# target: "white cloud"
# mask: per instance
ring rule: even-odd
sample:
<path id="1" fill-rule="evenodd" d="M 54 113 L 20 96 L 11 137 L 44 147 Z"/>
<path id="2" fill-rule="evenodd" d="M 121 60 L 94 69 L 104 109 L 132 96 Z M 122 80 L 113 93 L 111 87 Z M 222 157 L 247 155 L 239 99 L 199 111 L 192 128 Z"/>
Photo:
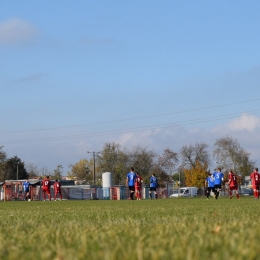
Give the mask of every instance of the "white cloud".
<path id="1" fill-rule="evenodd" d="M 257 128 L 260 127 L 260 119 L 257 117 L 253 115 L 246 114 L 242 114 L 241 117 L 235 119 L 230 122 L 227 126 L 228 127 L 230 131 L 234 131 L 245 130 L 252 131 Z"/>
<path id="2" fill-rule="evenodd" d="M 10 44 L 23 43 L 29 41 L 35 37 L 38 33 L 38 29 L 28 22 L 24 20 L 16 18 L 13 18 L 1 23 L 0 24 L 0 44 Z"/>

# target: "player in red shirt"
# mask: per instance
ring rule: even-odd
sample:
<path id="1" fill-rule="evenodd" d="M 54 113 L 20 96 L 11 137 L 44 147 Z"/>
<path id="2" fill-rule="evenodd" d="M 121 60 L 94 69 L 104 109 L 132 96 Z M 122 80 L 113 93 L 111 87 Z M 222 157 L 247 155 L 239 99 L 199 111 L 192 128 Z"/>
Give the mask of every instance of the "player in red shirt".
<path id="1" fill-rule="evenodd" d="M 47 177 L 43 180 L 42 179 L 42 183 L 43 197 L 45 202 L 46 198 L 46 194 L 48 194 L 50 202 L 51 200 L 51 194 L 50 192 L 51 182 L 49 178 L 49 176 L 45 176 Z"/>
<path id="2" fill-rule="evenodd" d="M 60 200 L 62 200 L 61 185 L 59 181 L 57 180 L 55 180 L 55 182 L 53 186 L 54 190 L 54 198 L 55 202 L 58 194 L 59 194 Z"/>
<path id="3" fill-rule="evenodd" d="M 237 177 L 233 172 L 231 169 L 229 172 L 228 178 L 228 182 L 227 184 L 229 185 L 229 189 L 230 199 L 232 199 L 233 195 L 233 191 L 235 191 L 237 198 L 240 199 L 240 196 L 238 192 L 238 181 Z"/>
<path id="4" fill-rule="evenodd" d="M 260 174 L 258 172 L 258 168 L 255 168 L 253 173 L 250 176 L 252 184 L 252 187 L 254 191 L 254 195 L 255 199 L 259 199 L 259 190 L 260 178 Z"/>
<path id="5" fill-rule="evenodd" d="M 135 195 L 137 200 L 141 200 L 141 193 L 143 178 L 139 175 L 138 171 L 136 174 L 135 185 Z"/>

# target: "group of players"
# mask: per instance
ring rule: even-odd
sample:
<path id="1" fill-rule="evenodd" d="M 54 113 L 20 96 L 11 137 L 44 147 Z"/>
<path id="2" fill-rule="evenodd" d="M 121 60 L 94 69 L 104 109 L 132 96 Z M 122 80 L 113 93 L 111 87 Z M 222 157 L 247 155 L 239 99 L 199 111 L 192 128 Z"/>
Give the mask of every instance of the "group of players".
<path id="1" fill-rule="evenodd" d="M 211 192 L 213 192 L 214 198 L 218 200 L 220 190 L 221 190 L 222 183 L 224 180 L 224 174 L 222 173 L 220 168 L 218 168 L 216 172 L 212 173 L 214 174 L 209 173 L 208 176 L 205 181 L 205 186 L 207 189 L 206 194 L 208 200 L 209 197 Z M 230 170 L 228 174 L 228 181 L 226 184 L 229 188 L 229 195 L 231 200 L 233 196 L 234 191 L 238 199 L 240 199 L 240 196 L 238 190 L 238 179 L 236 174 L 231 170 Z M 259 199 L 260 174 L 258 172 L 258 168 L 255 168 L 253 173 L 250 176 L 254 193 L 254 197 L 255 199 Z"/>
<path id="2" fill-rule="evenodd" d="M 41 184 L 43 196 L 44 201 L 46 201 L 46 196 L 47 194 L 49 199 L 51 202 L 51 191 L 50 193 L 51 185 L 51 181 L 49 177 L 50 176 L 46 176 L 45 179 L 42 180 Z M 61 183 L 57 180 L 56 179 L 54 185 L 53 183 L 54 195 L 54 200 L 56 201 L 59 195 L 59 199 L 62 200 Z M 23 184 L 23 190 L 25 194 L 25 200 L 31 201 L 30 195 L 30 191 L 31 185 L 29 181 L 27 179 Z"/>
<path id="3" fill-rule="evenodd" d="M 134 169 L 134 167 L 132 167 L 131 166 L 130 171 L 127 175 L 126 180 L 126 186 L 128 186 L 129 192 L 129 198 L 130 200 L 134 200 L 134 194 L 137 200 L 141 200 L 141 194 L 143 178 L 142 178 L 137 171 L 135 174 Z M 154 194 L 155 199 L 157 199 L 157 194 L 156 189 L 158 186 L 158 181 L 154 174 L 152 174 L 152 176 L 150 178 L 150 184 L 149 195 L 151 200 L 152 198 L 152 191 Z"/>

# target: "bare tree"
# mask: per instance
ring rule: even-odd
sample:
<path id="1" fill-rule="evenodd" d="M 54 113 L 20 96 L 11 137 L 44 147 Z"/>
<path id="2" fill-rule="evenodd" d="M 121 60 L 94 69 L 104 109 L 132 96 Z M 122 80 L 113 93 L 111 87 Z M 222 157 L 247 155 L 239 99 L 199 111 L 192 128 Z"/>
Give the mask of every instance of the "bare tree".
<path id="1" fill-rule="evenodd" d="M 32 163 L 28 163 L 30 164 L 26 164 L 25 167 L 26 170 L 28 174 L 28 178 L 33 178 L 39 176 L 40 176 L 40 169 L 39 171 L 38 166 Z"/>
<path id="2" fill-rule="evenodd" d="M 195 168 L 196 166 L 196 162 L 198 162 L 209 165 L 210 163 L 210 155 L 207 149 L 208 149 L 209 145 L 203 142 L 201 143 L 195 143 L 195 145 L 194 146 L 190 144 L 189 146 L 183 146 L 180 151 L 180 154 L 182 162 L 182 167 L 185 168 Z"/>

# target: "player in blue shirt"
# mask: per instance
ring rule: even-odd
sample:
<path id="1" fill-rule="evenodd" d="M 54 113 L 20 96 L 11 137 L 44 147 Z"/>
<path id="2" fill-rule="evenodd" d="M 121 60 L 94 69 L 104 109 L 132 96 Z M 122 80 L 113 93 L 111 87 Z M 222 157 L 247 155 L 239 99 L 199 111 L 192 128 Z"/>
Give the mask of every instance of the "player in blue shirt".
<path id="1" fill-rule="evenodd" d="M 23 190 L 25 194 L 25 200 L 30 200 L 30 185 L 31 185 L 29 181 L 28 182 L 28 178 L 23 184 Z"/>
<path id="2" fill-rule="evenodd" d="M 208 173 L 208 177 L 205 180 L 205 188 L 207 189 L 206 192 L 207 199 L 208 199 L 211 191 L 214 193 L 215 193 L 215 187 L 214 189 L 215 183 L 215 181 L 213 175 L 210 173 Z"/>
<path id="3" fill-rule="evenodd" d="M 134 167 L 132 167 L 131 166 L 130 171 L 127 175 L 126 182 L 126 186 L 128 186 L 130 194 L 130 196 L 129 196 L 131 200 L 133 200 L 135 189 L 135 180 L 137 176 L 136 175 L 134 171 Z"/>
<path id="4" fill-rule="evenodd" d="M 157 200 L 157 194 L 156 189 L 158 186 L 158 182 L 157 177 L 156 179 L 154 172 L 150 178 L 150 186 L 149 195 L 151 200 L 152 198 L 152 192 L 154 192 L 155 197 Z"/>
<path id="5" fill-rule="evenodd" d="M 214 181 L 215 195 L 215 199 L 218 199 L 219 195 L 219 191 L 221 190 L 221 185 L 223 180 L 224 182 L 224 175 L 221 171 L 221 168 L 218 168 L 216 172 L 213 173 Z"/>

